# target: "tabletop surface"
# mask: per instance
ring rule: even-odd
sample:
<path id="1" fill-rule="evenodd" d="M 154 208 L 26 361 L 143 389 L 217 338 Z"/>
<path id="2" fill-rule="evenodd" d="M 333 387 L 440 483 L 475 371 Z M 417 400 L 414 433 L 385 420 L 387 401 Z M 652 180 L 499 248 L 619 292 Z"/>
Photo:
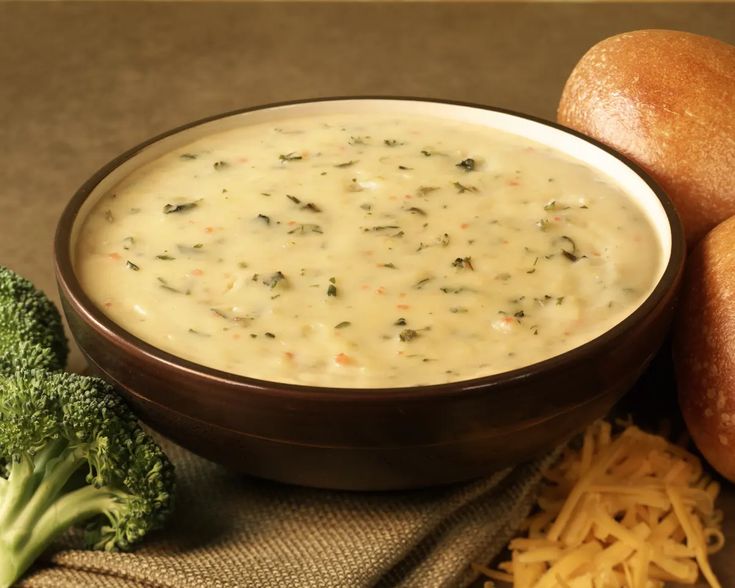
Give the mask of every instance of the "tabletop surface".
<path id="1" fill-rule="evenodd" d="M 564 81 L 585 50 L 608 35 L 643 28 L 667 28 L 707 34 L 735 44 L 735 4 L 647 3 L 643 4 L 545 3 L 280 3 L 0 2 L 0 261 L 28 277 L 58 301 L 53 275 L 52 240 L 58 215 L 72 194 L 93 172 L 122 151 L 164 130 L 211 114 L 264 103 L 310 97 L 345 95 L 408 95 L 484 103 L 553 119 Z M 715 558 L 715 568 L 724 586 L 735 586 L 735 551 L 735 488 L 726 486 L 720 503 L 726 512 L 726 534 L 731 544 Z M 79 369 L 84 363 L 75 349 L 70 367 Z"/>

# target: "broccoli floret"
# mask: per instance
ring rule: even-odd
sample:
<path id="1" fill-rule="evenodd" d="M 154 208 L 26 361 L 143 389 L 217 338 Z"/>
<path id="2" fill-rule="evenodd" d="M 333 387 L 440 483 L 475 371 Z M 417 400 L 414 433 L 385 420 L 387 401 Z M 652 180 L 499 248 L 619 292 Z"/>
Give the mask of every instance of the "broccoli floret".
<path id="1" fill-rule="evenodd" d="M 60 316 L 54 304 L 30 282 L 6 267 L 0 266 L 0 375 L 13 373 L 16 369 L 27 368 L 42 368 L 50 370 L 59 370 L 64 368 L 68 353 L 68 348 Z"/>
<path id="2" fill-rule="evenodd" d="M 0 587 L 10 586 L 58 535 L 70 527 L 86 524 L 85 540 L 89 547 L 107 550 L 124 550 L 152 530 L 162 526 L 172 509 L 175 482 L 173 467 L 161 449 L 141 427 L 130 409 L 108 384 L 99 379 L 67 373 L 24 369 L 0 378 Z"/>

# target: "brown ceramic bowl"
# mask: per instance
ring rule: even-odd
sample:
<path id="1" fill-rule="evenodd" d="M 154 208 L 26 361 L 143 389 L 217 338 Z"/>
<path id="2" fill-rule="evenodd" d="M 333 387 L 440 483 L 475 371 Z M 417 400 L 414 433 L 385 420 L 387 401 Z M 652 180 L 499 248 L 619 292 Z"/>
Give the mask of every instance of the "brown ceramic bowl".
<path id="1" fill-rule="evenodd" d="M 616 153 L 568 129 L 523 115 L 474 105 L 413 99 L 353 98 L 308 101 L 254 108 L 212 117 L 172 130 L 128 151 L 99 170 L 74 196 L 59 221 L 55 244 L 57 278 L 64 310 L 75 338 L 93 370 L 117 386 L 145 421 L 190 450 L 245 473 L 286 482 L 326 488 L 371 490 L 411 488 L 467 480 L 532 457 L 554 446 L 602 415 L 633 384 L 661 344 L 670 321 L 685 254 L 682 227 L 670 201 L 644 172 Z M 527 367 L 492 376 L 448 384 L 392 389 L 343 389 L 291 385 L 257 380 L 211 369 L 174 356 L 143 342 L 107 318 L 87 297 L 75 275 L 72 259 L 78 227 L 97 198 L 131 171 L 163 153 L 207 134 L 241 125 L 328 112 L 362 112 L 421 113 L 497 127 L 555 147 L 612 176 L 631 197 L 639 201 L 655 226 L 664 254 L 659 280 L 650 295 L 633 313 L 603 335 L 568 352 Z"/>

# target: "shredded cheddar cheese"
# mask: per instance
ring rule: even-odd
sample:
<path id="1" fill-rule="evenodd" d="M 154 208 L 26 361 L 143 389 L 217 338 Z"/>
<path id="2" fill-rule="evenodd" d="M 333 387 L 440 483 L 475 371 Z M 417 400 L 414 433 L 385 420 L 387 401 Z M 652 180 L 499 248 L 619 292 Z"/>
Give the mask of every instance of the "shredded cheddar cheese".
<path id="1" fill-rule="evenodd" d="M 597 422 L 586 430 L 580 450 L 568 449 L 558 464 L 546 476 L 547 482 L 538 499 L 539 510 L 526 521 L 524 527 L 527 536 L 514 539 L 510 542 L 511 559 L 499 565 L 498 571 L 476 565 L 476 570 L 494 581 L 509 582 L 516 588 L 662 588 L 668 581 L 693 585 L 701 574 L 712 588 L 722 588 L 709 564 L 708 555 L 724 547 L 724 537 L 720 528 L 723 515 L 714 506 L 720 485 L 704 474 L 699 460 L 693 454 L 659 436 L 648 434 L 631 425 L 614 438 L 609 422 Z"/>

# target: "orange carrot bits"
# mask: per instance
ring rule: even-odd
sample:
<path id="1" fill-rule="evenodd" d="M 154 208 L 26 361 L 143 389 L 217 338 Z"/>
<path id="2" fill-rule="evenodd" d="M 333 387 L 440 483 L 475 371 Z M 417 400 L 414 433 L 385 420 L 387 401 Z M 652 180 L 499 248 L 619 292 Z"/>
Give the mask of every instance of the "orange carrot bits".
<path id="1" fill-rule="evenodd" d="M 193 276 L 202 276 L 204 273 L 204 271 L 198 268 L 195 268 L 189 273 Z"/>
<path id="2" fill-rule="evenodd" d="M 110 258 L 113 260 L 118 261 L 122 258 L 121 257 L 118 253 L 114 252 L 113 253 L 109 253 L 108 256 Z"/>
<path id="3" fill-rule="evenodd" d="M 335 358 L 335 362 L 339 365 L 344 366 L 351 365 L 355 363 L 351 357 L 344 353 L 339 353 Z"/>

